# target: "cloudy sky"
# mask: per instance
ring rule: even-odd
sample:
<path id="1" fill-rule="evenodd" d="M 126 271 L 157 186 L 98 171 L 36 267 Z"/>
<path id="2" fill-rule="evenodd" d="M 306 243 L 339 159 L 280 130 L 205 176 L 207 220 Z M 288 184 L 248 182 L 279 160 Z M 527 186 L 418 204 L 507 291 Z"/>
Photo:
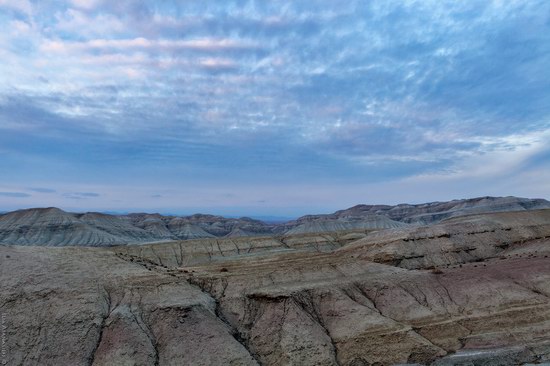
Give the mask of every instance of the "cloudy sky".
<path id="1" fill-rule="evenodd" d="M 166 213 L 208 212 L 229 215 L 270 215 L 287 216 L 330 211 L 360 203 L 414 203 L 489 195 L 509 195 L 550 198 L 550 1 L 542 0 L 516 1 L 512 0 L 294 1 L 120 1 L 86 0 L 58 1 L 0 0 L 0 210 L 52 205 L 71 210 L 158 211 Z"/>

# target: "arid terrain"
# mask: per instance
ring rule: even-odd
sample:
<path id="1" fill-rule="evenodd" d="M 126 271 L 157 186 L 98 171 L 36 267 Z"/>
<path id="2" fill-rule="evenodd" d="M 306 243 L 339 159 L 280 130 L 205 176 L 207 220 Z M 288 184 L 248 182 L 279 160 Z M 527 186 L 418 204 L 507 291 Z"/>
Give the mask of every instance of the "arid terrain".
<path id="1" fill-rule="evenodd" d="M 419 205 L 377 206 L 361 205 L 329 215 L 306 216 L 290 223 L 272 225 L 249 219 L 226 219 L 206 215 L 182 218 L 142 214 L 113 219 L 126 224 L 114 232 L 111 215 L 71 214 L 55 209 L 29 210 L 0 215 L 0 310 L 5 320 L 5 359 L 8 365 L 370 365 L 416 364 L 427 365 L 511 365 L 550 362 L 550 206 L 547 201 L 509 198 L 486 198 Z M 205 237 L 177 236 L 176 232 L 195 232 L 197 227 L 209 235 Z M 111 245 L 129 243 L 131 232 L 139 245 Z M 175 232 L 173 221 L 187 221 Z M 166 242 L 142 244 L 147 241 L 159 241 L 163 234 Z M 106 232 L 113 241 L 101 241 Z"/>
<path id="2" fill-rule="evenodd" d="M 444 219 L 477 213 L 519 211 L 550 208 L 550 202 L 542 199 L 531 199 L 512 197 L 481 197 L 479 198 L 411 205 L 403 204 L 395 206 L 383 205 L 359 205 L 327 215 L 307 215 L 292 221 L 277 224 L 267 223 L 246 217 L 238 218 L 227 218 L 213 215 L 197 214 L 189 216 L 165 216 L 158 214 L 137 213 L 121 215 L 112 215 L 94 212 L 80 213 L 71 213 L 52 207 L 21 210 L 0 215 L 0 244 L 20 245 L 75 246 L 110 246 L 120 244 L 138 244 L 154 242 L 206 238 L 285 235 L 356 230 L 370 230 L 434 224 Z"/>
<path id="3" fill-rule="evenodd" d="M 229 1 L 99 0 L 0 0 L 0 366 L 451 366 L 550 366 L 550 0 L 351 0 L 233 0 Z"/>

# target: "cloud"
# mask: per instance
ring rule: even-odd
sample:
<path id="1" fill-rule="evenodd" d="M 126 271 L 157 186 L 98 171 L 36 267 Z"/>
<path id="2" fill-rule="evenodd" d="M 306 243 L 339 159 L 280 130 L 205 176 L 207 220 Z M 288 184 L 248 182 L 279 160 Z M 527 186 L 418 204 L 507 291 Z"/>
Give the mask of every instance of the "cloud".
<path id="1" fill-rule="evenodd" d="M 28 0 L 0 0 L 0 8 L 2 7 L 4 8 L 11 9 L 26 15 L 31 16 L 33 11 L 33 7 L 30 1 Z"/>
<path id="2" fill-rule="evenodd" d="M 71 4 L 76 7 L 88 10 L 91 10 L 97 7 L 98 5 L 102 3 L 102 1 L 100 0 L 70 0 Z"/>
<path id="3" fill-rule="evenodd" d="M 94 39 L 82 42 L 68 42 L 56 40 L 45 40 L 39 49 L 46 53 L 70 53 L 78 51 L 92 52 L 97 51 L 120 50 L 146 50 L 157 51 L 192 50 L 210 52 L 215 52 L 239 50 L 253 50 L 258 48 L 259 46 L 253 42 L 244 40 L 228 39 L 214 39 L 208 38 L 185 40 L 175 40 L 163 39 L 155 40 L 140 37 L 131 39 Z"/>
<path id="4" fill-rule="evenodd" d="M 72 194 L 77 195 L 84 197 L 96 197 L 101 196 L 97 193 L 91 192 L 77 192 Z"/>
<path id="5" fill-rule="evenodd" d="M 100 194 L 93 192 L 73 192 L 69 193 L 64 193 L 62 196 L 66 198 L 79 200 L 82 199 L 93 198 L 100 197 Z"/>
<path id="6" fill-rule="evenodd" d="M 340 5 L 327 0 L 268 2 L 240 1 L 236 3 L 124 1 L 16 2 L 0 1 L 6 16 L 1 18 L 0 51 L 4 69 L 0 76 L 0 171 L 10 171 L 9 187 L 26 187 L 47 174 L 74 183 L 91 182 L 90 190 L 101 192 L 93 184 L 132 184 L 145 181 L 160 192 L 161 186 L 179 187 L 183 181 L 198 186 L 213 181 L 229 186 L 252 182 L 258 186 L 273 181 L 288 188 L 289 182 L 334 184 L 334 188 L 359 182 L 367 184 L 431 176 L 467 179 L 468 171 L 478 179 L 501 179 L 503 172 L 544 171 L 550 163 L 541 139 L 550 127 L 550 75 L 546 70 L 550 60 L 550 3 L 538 0 L 527 2 L 440 1 L 370 2 L 352 0 Z M 66 198 L 80 199 L 93 197 L 71 193 Z M 108 194 L 102 195 L 82 202 L 107 200 Z"/>
<path id="7" fill-rule="evenodd" d="M 39 187 L 32 187 L 26 189 L 33 192 L 42 193 L 54 193 L 58 192 L 54 189 Z"/>
<path id="8" fill-rule="evenodd" d="M 123 20 L 111 14 L 90 14 L 84 11 L 83 11 L 70 8 L 62 13 L 57 13 L 55 28 L 60 33 L 72 34 L 77 33 L 88 38 L 90 37 L 107 36 L 111 37 L 115 34 L 124 34 L 126 29 L 126 25 Z M 92 8 L 79 8 L 89 10 Z M 91 6 L 95 4 L 88 4 Z"/>
<path id="9" fill-rule="evenodd" d="M 0 196 L 6 197 L 19 198 L 24 198 L 31 197 L 31 195 L 27 193 L 19 192 L 0 192 Z"/>
<path id="10" fill-rule="evenodd" d="M 206 58 L 199 61 L 200 66 L 208 70 L 215 71 L 221 71 L 234 70 L 239 66 L 235 62 L 229 59 L 223 58 Z"/>

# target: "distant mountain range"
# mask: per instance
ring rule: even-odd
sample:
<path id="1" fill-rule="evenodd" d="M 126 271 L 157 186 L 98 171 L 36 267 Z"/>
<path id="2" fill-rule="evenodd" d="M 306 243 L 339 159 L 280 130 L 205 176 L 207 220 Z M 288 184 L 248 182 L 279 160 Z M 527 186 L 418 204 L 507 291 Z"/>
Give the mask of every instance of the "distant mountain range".
<path id="1" fill-rule="evenodd" d="M 122 215 L 113 215 L 101 213 L 69 213 L 57 208 L 40 208 L 20 210 L 0 215 L 0 244 L 62 246 L 106 246 L 122 244 L 137 244 L 164 241 L 204 238 L 283 235 L 354 230 L 373 230 L 395 228 L 413 225 L 428 225 L 450 218 L 472 214 L 511 211 L 519 211 L 550 208 L 550 202 L 543 199 L 532 199 L 513 197 L 481 197 L 477 198 L 420 204 L 378 205 L 359 205 L 330 214 L 322 215 L 308 215 L 295 220 L 282 223 L 269 223 L 245 217 L 239 218 L 226 218 L 221 216 L 198 214 L 184 217 L 142 213 Z"/>

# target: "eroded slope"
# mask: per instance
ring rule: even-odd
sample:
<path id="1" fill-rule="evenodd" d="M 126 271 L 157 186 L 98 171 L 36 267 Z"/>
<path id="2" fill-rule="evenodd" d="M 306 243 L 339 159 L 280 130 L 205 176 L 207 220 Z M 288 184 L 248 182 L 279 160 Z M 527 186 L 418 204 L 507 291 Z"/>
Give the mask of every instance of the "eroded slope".
<path id="1" fill-rule="evenodd" d="M 351 233 L 291 236 L 284 239 L 270 238 L 209 239 L 137 247 L 89 248 L 37 248 L 0 246 L 1 289 L 0 300 L 1 312 L 7 316 L 8 364 L 43 365 L 105 365 L 133 363 L 143 365 L 257 364 L 272 365 L 388 365 L 398 363 L 449 365 L 465 363 L 511 365 L 550 359 L 550 210 L 470 216 L 428 227 L 399 229 L 370 233 Z"/>

